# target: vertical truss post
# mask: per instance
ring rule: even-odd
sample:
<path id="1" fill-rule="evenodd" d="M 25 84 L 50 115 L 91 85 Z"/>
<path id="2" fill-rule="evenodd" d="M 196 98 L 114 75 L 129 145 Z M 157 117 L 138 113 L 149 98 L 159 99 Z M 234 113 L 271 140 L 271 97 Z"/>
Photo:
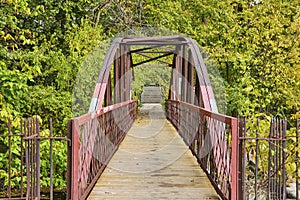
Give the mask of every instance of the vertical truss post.
<path id="1" fill-rule="evenodd" d="M 182 45 L 176 47 L 177 54 L 176 59 L 176 65 L 177 81 L 176 79 L 177 87 L 175 88 L 176 90 L 177 98 L 178 100 L 182 100 L 182 93 L 183 81 L 182 72 L 183 54 L 182 56 L 183 52 L 183 48 Z"/>
<path id="2" fill-rule="evenodd" d="M 124 76 L 126 72 L 125 73 L 126 59 L 126 52 L 125 45 L 120 45 L 120 63 L 121 61 L 120 68 L 120 76 L 119 80 L 120 90 L 120 102 L 126 101 L 125 100 L 126 89 L 125 86 L 125 78 Z"/>
<path id="3" fill-rule="evenodd" d="M 131 75 L 130 70 L 131 64 L 130 47 L 129 45 L 125 45 L 124 47 L 125 53 L 124 51 L 125 55 L 125 72 L 124 76 L 125 82 L 124 81 L 125 86 L 125 90 L 124 93 L 125 93 L 124 95 L 125 101 L 130 100 L 131 81 Z"/>
<path id="4" fill-rule="evenodd" d="M 111 84 L 112 86 L 111 81 L 111 74 L 109 74 L 108 79 L 107 87 L 106 89 L 105 96 L 104 101 L 105 99 L 104 104 L 104 106 L 108 106 L 112 104 L 112 89 L 110 88 L 112 88 Z"/>
<path id="5" fill-rule="evenodd" d="M 187 69 L 188 67 L 187 78 L 188 82 L 187 86 L 188 84 L 187 93 L 187 102 L 192 104 L 193 102 L 194 104 L 194 90 L 193 92 L 194 88 L 194 66 L 192 56 L 191 50 L 189 50 L 188 53 L 188 64 Z"/>
<path id="6" fill-rule="evenodd" d="M 120 88 L 121 90 L 120 83 L 120 60 L 119 53 L 120 55 L 120 50 L 119 48 L 116 52 L 114 60 L 114 104 L 116 104 L 120 102 L 121 102 L 120 93 Z"/>
<path id="7" fill-rule="evenodd" d="M 201 101 L 201 94 L 200 89 L 201 91 L 199 82 L 199 78 L 196 74 L 196 81 L 195 90 L 194 103 L 196 106 L 203 107 Z"/>
<path id="8" fill-rule="evenodd" d="M 169 100 L 176 100 L 176 92 L 175 94 L 176 89 L 175 91 L 176 85 L 176 81 L 175 81 L 177 78 L 175 70 L 176 68 L 176 54 L 174 54 L 172 65 L 171 77 L 170 81 L 169 94 Z"/>
<path id="9" fill-rule="evenodd" d="M 186 45 L 183 45 L 182 62 L 182 78 L 183 76 L 182 81 L 182 101 L 187 102 L 187 92 L 189 88 L 188 87 L 188 79 L 187 81 L 188 75 L 188 58 L 187 56 L 188 54 Z"/>

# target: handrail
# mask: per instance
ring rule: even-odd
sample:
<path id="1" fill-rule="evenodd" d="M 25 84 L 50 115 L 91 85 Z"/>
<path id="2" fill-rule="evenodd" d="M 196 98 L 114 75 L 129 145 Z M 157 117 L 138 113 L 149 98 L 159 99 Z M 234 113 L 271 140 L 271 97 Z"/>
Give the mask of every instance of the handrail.
<path id="1" fill-rule="evenodd" d="M 84 114 L 78 117 L 71 119 L 74 121 L 78 121 L 79 125 L 81 125 L 86 122 L 92 119 L 94 119 L 104 114 L 121 107 L 131 103 L 137 103 L 137 100 L 129 100 L 127 101 L 111 105 L 108 106 L 92 112 Z"/>
<path id="2" fill-rule="evenodd" d="M 128 101 L 105 107 L 97 111 L 80 116 L 69 121 L 69 132 L 72 139 L 71 156 L 71 160 L 69 184 L 71 197 L 67 197 L 73 200 L 78 199 L 86 199 L 95 184 L 107 165 L 109 161 L 115 152 L 131 126 L 136 116 L 137 101 L 133 100 Z"/>
<path id="3" fill-rule="evenodd" d="M 193 110 L 198 111 L 205 115 L 206 116 L 216 119 L 227 124 L 231 124 L 233 122 L 231 121 L 237 120 L 237 118 L 225 115 L 219 113 L 215 113 L 207 109 L 203 108 L 200 107 L 189 103 L 176 100 L 167 100 L 170 102 L 177 103 L 188 107 Z"/>
<path id="4" fill-rule="evenodd" d="M 168 100 L 166 104 L 167 117 L 176 128 L 197 159 L 197 160 L 201 167 L 207 175 L 220 197 L 223 199 L 239 200 L 238 187 L 238 119 L 236 118 L 212 112 L 208 110 L 185 102 L 173 100 Z"/>

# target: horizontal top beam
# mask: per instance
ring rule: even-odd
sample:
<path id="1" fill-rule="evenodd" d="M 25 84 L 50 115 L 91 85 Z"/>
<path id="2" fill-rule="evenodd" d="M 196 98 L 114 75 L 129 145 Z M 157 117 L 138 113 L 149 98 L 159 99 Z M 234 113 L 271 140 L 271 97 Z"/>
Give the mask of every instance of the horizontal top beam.
<path id="1" fill-rule="evenodd" d="M 160 36 L 158 37 L 127 37 L 122 39 L 122 41 L 120 41 L 120 44 L 135 45 L 175 45 L 179 45 L 188 44 L 189 42 L 184 37 L 180 36 Z"/>
<path id="2" fill-rule="evenodd" d="M 149 37 L 141 37 L 133 36 L 131 37 L 127 37 L 123 38 L 122 42 L 137 42 L 141 41 L 139 42 L 146 41 L 160 41 L 173 40 L 177 40 L 186 41 L 184 37 L 180 36 L 165 36 Z"/>
<path id="3" fill-rule="evenodd" d="M 142 46 L 150 45 L 148 46 L 155 45 L 181 45 L 188 44 L 188 42 L 184 41 L 136 41 L 126 42 L 122 41 L 121 43 L 120 41 L 120 44 L 131 45 L 144 45 Z"/>

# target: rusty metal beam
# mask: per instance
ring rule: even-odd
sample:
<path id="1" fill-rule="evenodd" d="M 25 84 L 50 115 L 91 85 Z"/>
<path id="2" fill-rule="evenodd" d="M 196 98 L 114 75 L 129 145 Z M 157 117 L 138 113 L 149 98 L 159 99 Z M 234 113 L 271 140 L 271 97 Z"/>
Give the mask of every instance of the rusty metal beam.
<path id="1" fill-rule="evenodd" d="M 119 83 L 120 77 L 120 63 L 119 52 L 121 51 L 117 51 L 114 58 L 114 104 L 116 104 L 120 102 L 121 102 L 120 99 L 120 87 Z"/>
<path id="2" fill-rule="evenodd" d="M 159 59 L 155 60 L 163 64 L 165 64 L 170 67 L 172 67 L 172 64 L 161 60 Z M 152 57 L 146 54 L 145 55 L 143 51 L 143 53 L 139 52 L 135 53 L 138 54 L 151 59 L 155 58 L 153 57 Z"/>
<path id="3" fill-rule="evenodd" d="M 188 70 L 188 65 L 187 50 L 186 46 L 183 46 L 182 53 L 182 70 L 181 72 L 182 76 L 182 80 L 181 97 L 182 101 L 187 102 L 187 90 L 189 89 L 188 86 L 187 76 Z"/>
<path id="4" fill-rule="evenodd" d="M 147 50 L 155 49 L 156 48 L 162 47 L 165 45 L 156 45 L 158 46 L 154 46 L 142 48 L 133 50 L 130 50 L 130 53 L 136 53 L 143 52 Z"/>
<path id="5" fill-rule="evenodd" d="M 166 57 L 174 54 L 172 53 L 168 53 L 155 57 L 153 57 L 147 60 L 143 61 L 140 62 L 132 65 L 133 67 L 137 67 L 136 66 L 144 64 L 152 61 L 157 60 L 161 58 Z"/>
<path id="6" fill-rule="evenodd" d="M 173 45 L 181 45 L 188 44 L 188 42 L 187 41 L 181 42 L 183 41 L 141 41 L 137 42 L 133 41 L 134 42 L 121 42 L 121 44 L 123 44 L 135 46 L 140 46 L 138 45 L 145 46 L 156 46 L 161 45 L 161 44 L 170 46 Z"/>
<path id="7" fill-rule="evenodd" d="M 182 61 L 183 55 L 182 56 L 183 52 L 183 46 L 181 45 L 179 46 L 177 46 L 176 49 L 177 54 L 176 57 L 176 68 L 177 78 L 176 83 L 177 85 L 176 90 L 177 98 L 178 100 L 182 100 L 182 84 L 183 86 L 182 81 L 183 77 L 182 76 L 182 63 L 183 59 Z"/>
<path id="8" fill-rule="evenodd" d="M 194 101 L 194 91 L 193 93 L 194 87 L 194 66 L 192 58 L 191 52 L 189 49 L 188 54 L 188 77 L 187 75 L 188 85 L 190 86 L 187 90 L 187 102 L 189 103 L 193 103 Z"/>
<path id="9" fill-rule="evenodd" d="M 132 51 L 142 51 L 148 49 L 160 47 L 161 48 L 173 46 L 175 47 L 182 46 L 186 46 L 190 49 L 189 57 L 192 61 L 195 68 L 197 79 L 195 80 L 199 82 L 197 89 L 199 93 L 198 98 L 200 95 L 203 105 L 204 108 L 214 110 L 212 111 L 217 112 L 217 108 L 212 89 L 208 76 L 207 70 L 204 63 L 201 53 L 196 44 L 192 39 L 180 36 L 168 36 L 164 37 L 133 37 L 117 38 L 112 44 L 106 56 L 104 61 L 103 66 L 99 74 L 97 85 L 95 89 L 94 96 L 97 95 L 93 99 L 90 108 L 90 112 L 96 111 L 97 109 L 101 109 L 104 95 L 107 87 L 108 81 L 108 76 L 112 63 L 115 59 L 117 51 L 117 49 L 124 45 L 129 47 L 142 45 L 147 47 Z M 127 97 L 130 91 L 126 91 L 125 86 L 120 79 L 120 83 L 122 94 L 120 94 L 120 102 L 124 101 Z M 122 54 L 120 55 L 121 62 L 120 64 L 121 76 L 123 76 L 126 70 L 123 71 L 126 66 Z M 148 59 L 148 60 L 133 65 L 131 66 L 135 66 L 161 58 L 160 56 L 156 56 L 158 57 Z M 174 79 L 175 83 L 174 88 L 171 90 L 175 92 L 178 85 L 176 85 L 176 81 Z M 167 56 L 169 54 L 165 54 L 161 57 Z M 122 48 L 120 52 L 124 52 Z M 177 72 L 182 73 L 182 70 Z M 176 68 L 176 65 L 173 66 Z M 173 79 L 175 78 L 173 75 Z M 117 96 L 116 94 L 113 96 Z"/>
<path id="10" fill-rule="evenodd" d="M 123 40 L 123 42 L 135 42 L 152 41 L 159 41 L 164 42 L 170 40 L 184 41 L 184 37 L 180 36 L 164 36 L 148 37 L 141 37 L 135 36 L 131 36 L 129 37 L 125 37 Z"/>

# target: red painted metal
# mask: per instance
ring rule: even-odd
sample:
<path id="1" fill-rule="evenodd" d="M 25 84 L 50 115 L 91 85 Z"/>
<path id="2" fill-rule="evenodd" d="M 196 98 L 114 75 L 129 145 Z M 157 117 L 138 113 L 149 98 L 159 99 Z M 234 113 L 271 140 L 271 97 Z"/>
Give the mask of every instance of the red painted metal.
<path id="1" fill-rule="evenodd" d="M 79 163 L 79 145 L 80 147 L 78 128 L 79 124 L 78 120 L 74 119 L 71 123 L 72 123 L 72 162 L 72 172 L 71 181 L 71 199 L 79 199 L 79 189 L 78 191 L 79 185 L 79 167 L 78 169 Z M 78 189 L 73 189 L 76 188 Z"/>
<path id="2" fill-rule="evenodd" d="M 218 193 L 222 199 L 239 200 L 238 187 L 238 142 L 239 142 L 238 135 L 238 122 L 237 118 L 211 112 L 212 111 L 184 102 L 171 100 L 167 100 L 167 117 L 177 129 L 178 131 L 197 159 L 199 164 L 205 172 Z"/>
<path id="3" fill-rule="evenodd" d="M 188 79 L 188 84 L 190 87 L 189 89 L 188 87 L 187 94 L 187 101 L 185 102 L 192 104 L 194 104 L 193 99 L 194 101 L 194 91 L 193 93 L 194 85 L 194 67 L 192 59 L 192 56 L 190 50 L 188 52 L 188 74 L 187 81 Z"/>
<path id="4" fill-rule="evenodd" d="M 194 40 L 179 36 L 167 36 L 165 37 L 131 37 L 119 38 L 115 39 L 107 53 L 102 66 L 95 89 L 94 96 L 89 113 L 73 120 L 72 122 L 74 146 L 80 150 L 74 150 L 72 155 L 79 158 L 73 158 L 71 170 L 74 171 L 74 167 L 80 166 L 81 168 L 73 174 L 72 181 L 79 181 L 78 185 L 72 185 L 72 190 L 79 188 L 78 194 L 74 193 L 76 199 L 84 197 L 90 184 L 90 166 L 96 162 L 92 154 L 95 148 L 93 142 L 98 140 L 99 134 L 95 134 L 95 127 L 102 126 L 106 127 L 101 131 L 111 135 L 109 136 L 115 139 L 121 134 L 116 126 L 120 126 L 120 120 L 115 121 L 111 119 L 111 113 L 121 109 L 125 106 L 129 104 L 131 77 L 130 69 L 135 66 L 159 59 L 166 56 L 173 56 L 172 70 L 172 74 L 169 97 L 172 100 L 181 100 L 190 102 L 206 109 L 200 111 L 192 105 L 187 109 L 193 109 L 193 112 L 202 114 L 206 117 L 202 122 L 207 123 L 208 129 L 214 127 L 215 120 L 226 123 L 230 119 L 220 115 L 215 115 L 209 111 L 217 111 L 212 90 L 205 65 L 199 49 Z M 214 156 L 218 159 L 216 165 L 223 164 L 221 159 L 225 159 L 229 167 L 229 156 L 223 152 L 229 148 L 224 141 L 224 136 L 211 134 L 210 136 L 212 141 L 216 138 L 222 140 L 214 144 Z M 137 53 L 142 54 L 154 50 L 150 53 L 160 52 L 156 48 L 164 48 L 165 53 L 158 55 L 136 64 L 132 63 L 132 54 Z M 193 118 L 187 113 L 182 113 L 179 106 L 172 112 L 176 118 L 176 122 L 177 126 L 186 125 L 178 119 L 188 118 L 194 122 Z M 101 147 L 110 152 L 115 152 L 105 142 Z M 136 50 L 131 50 L 132 46 L 138 46 L 141 45 L 145 46 Z M 104 101 L 104 106 L 111 103 L 114 96 L 114 105 L 102 108 Z M 114 65 L 114 73 L 110 79 L 111 68 Z M 101 168 L 101 164 L 98 166 L 92 166 L 92 171 L 97 168 Z M 194 83 L 196 80 L 196 91 L 194 95 Z M 96 106 L 94 105 L 95 97 L 98 100 Z M 128 116 L 124 116 L 123 120 L 129 120 Z M 216 169 L 218 173 L 222 171 L 220 167 Z M 225 172 L 229 174 L 230 169 L 226 168 Z M 194 147 L 198 146 L 194 142 L 191 146 Z M 207 164 L 207 157 L 202 162 Z M 198 127 L 195 122 L 192 127 Z M 194 69 L 197 75 L 194 78 Z M 112 86 L 114 90 L 110 95 Z M 121 110 L 117 112 L 122 116 Z M 220 145 L 217 148 L 215 144 Z M 108 155 L 105 155 L 105 161 Z M 219 182 L 223 184 L 220 178 Z M 235 184 L 234 180 L 228 180 L 233 182 Z M 102 138 L 104 142 L 106 138 Z M 236 147 L 234 143 L 232 147 Z M 188 87 L 189 83 L 192 86 Z M 86 145 L 91 143 L 93 145 Z"/>
<path id="5" fill-rule="evenodd" d="M 183 46 L 183 50 L 182 63 L 182 77 L 183 75 L 182 82 L 183 80 L 182 88 L 182 92 L 181 90 L 182 96 L 182 101 L 187 102 L 187 91 L 191 89 L 191 87 L 189 87 L 188 80 L 188 63 L 189 61 L 187 55 L 188 57 L 188 53 L 187 48 L 186 46 Z"/>
<path id="6" fill-rule="evenodd" d="M 112 105 L 112 86 L 111 75 L 109 75 L 109 78 L 107 87 L 104 99 L 105 99 L 104 103 L 104 107 L 111 105 Z"/>
<path id="7" fill-rule="evenodd" d="M 124 102 L 105 107 L 98 111 L 81 116 L 71 120 L 72 128 L 72 166 L 71 184 L 71 199 L 85 199 L 88 195 L 96 182 L 108 163 L 113 154 L 117 150 L 118 146 L 131 126 L 136 116 L 137 101 L 128 101 Z"/>
<path id="8" fill-rule="evenodd" d="M 119 51 L 117 51 L 115 56 L 114 59 L 114 104 L 116 104 L 120 102 L 120 87 L 118 83 L 119 83 L 120 75 L 120 64 Z"/>
<path id="9" fill-rule="evenodd" d="M 116 89 L 114 94 L 115 102 L 113 103 L 117 103 L 129 100 L 130 88 L 130 84 L 131 79 L 129 73 L 128 77 L 124 77 L 131 67 L 136 66 L 132 62 L 131 58 L 133 53 L 138 53 L 140 54 L 151 49 L 167 47 L 167 52 L 163 56 L 175 56 L 172 65 L 173 70 L 172 77 L 171 89 L 169 98 L 173 100 L 179 100 L 181 97 L 179 89 L 180 87 L 184 87 L 184 83 L 179 86 L 178 79 L 187 77 L 181 77 L 184 62 L 182 57 L 185 57 L 183 48 L 187 49 L 189 61 L 193 69 L 188 71 L 196 70 L 197 78 L 197 96 L 198 100 L 196 101 L 200 106 L 213 111 L 217 111 L 217 109 L 213 93 L 205 64 L 199 49 L 195 41 L 189 38 L 178 36 L 165 36 L 163 37 L 128 37 L 115 39 L 107 53 L 103 63 L 101 71 L 100 71 L 97 83 L 103 84 L 99 92 L 96 85 L 94 96 L 98 96 L 98 101 L 97 106 L 92 105 L 91 111 L 99 110 L 103 103 L 103 95 L 105 94 L 109 80 L 109 76 L 113 62 L 114 64 L 114 81 L 114 85 Z M 146 47 L 136 50 L 131 50 L 132 46 L 137 46 L 142 45 Z M 159 59 L 162 56 L 157 56 L 144 62 L 148 62 Z M 193 83 L 192 74 L 190 74 L 189 77 L 193 85 Z M 193 96 L 192 99 L 189 101 L 194 101 Z M 155 51 L 151 52 L 155 54 Z"/>
<path id="10" fill-rule="evenodd" d="M 93 96 L 94 98 L 98 98 L 99 92 L 100 92 L 101 84 L 102 83 L 96 83 L 96 84 Z"/>
<path id="11" fill-rule="evenodd" d="M 238 156 L 239 148 L 239 144 L 238 120 L 235 118 L 231 120 L 231 129 L 232 143 L 231 162 L 231 199 L 234 200 L 239 200 L 238 188 L 240 187 L 238 187 L 239 181 L 238 183 L 239 171 L 238 162 L 239 154 Z"/>

